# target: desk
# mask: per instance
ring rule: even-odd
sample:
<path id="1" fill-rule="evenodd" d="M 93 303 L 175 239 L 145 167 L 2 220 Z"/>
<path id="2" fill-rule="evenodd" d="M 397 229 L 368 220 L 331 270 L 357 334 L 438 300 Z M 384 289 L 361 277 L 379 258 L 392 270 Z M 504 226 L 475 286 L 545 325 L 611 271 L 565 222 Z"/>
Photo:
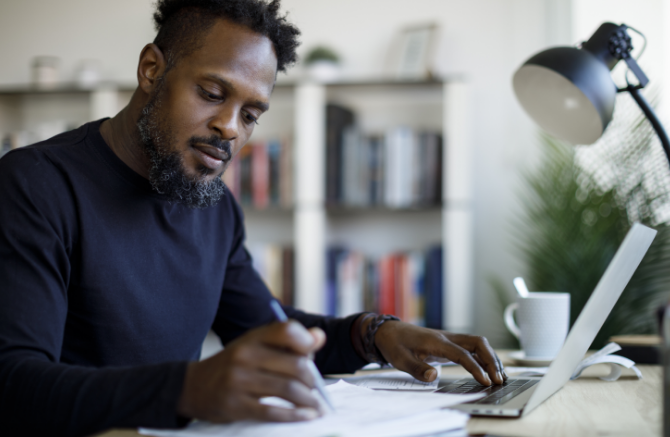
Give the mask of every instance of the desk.
<path id="1" fill-rule="evenodd" d="M 471 418 L 467 428 L 470 435 L 494 434 L 499 436 L 532 437 L 541 436 L 545 437 L 562 436 L 576 437 L 587 436 L 661 436 L 662 398 L 662 370 L 660 366 L 638 365 L 645 378 L 638 380 L 625 370 L 621 378 L 615 382 L 607 382 L 600 380 L 598 376 L 607 375 L 609 366 L 598 365 L 588 369 L 578 380 L 570 381 L 560 390 L 532 412 L 529 416 L 521 419 Z M 140 435 L 134 431 L 114 430 L 100 435 L 100 437 L 136 437 Z M 467 373 L 460 367 L 443 367 L 443 376 L 463 375 Z M 508 362 L 505 352 L 500 352 L 500 356 L 507 367 L 512 364 Z"/>
<path id="2" fill-rule="evenodd" d="M 609 366 L 598 365 L 587 369 L 579 379 L 569 382 L 560 390 L 524 418 L 518 419 L 488 418 L 471 418 L 467 428 L 470 435 L 487 434 L 521 437 L 540 436 L 546 437 L 561 436 L 579 437 L 584 436 L 661 436 L 662 420 L 662 370 L 661 366 L 639 365 L 644 379 L 639 380 L 625 369 L 621 378 L 615 382 L 604 382 L 597 377 L 609 374 Z M 459 368 L 449 368 L 445 367 L 442 374 L 458 374 L 463 371 Z"/>

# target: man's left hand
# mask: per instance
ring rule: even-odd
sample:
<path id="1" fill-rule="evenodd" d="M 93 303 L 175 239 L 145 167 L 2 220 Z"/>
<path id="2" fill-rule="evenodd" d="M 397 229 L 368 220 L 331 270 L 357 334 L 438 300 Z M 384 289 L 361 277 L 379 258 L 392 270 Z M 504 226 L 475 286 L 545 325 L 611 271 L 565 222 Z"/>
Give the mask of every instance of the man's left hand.
<path id="1" fill-rule="evenodd" d="M 482 385 L 501 384 L 507 379 L 502 363 L 484 337 L 462 334 L 454 334 L 443 331 L 419 327 L 411 324 L 398 321 L 387 321 L 380 326 L 375 336 L 375 344 L 386 360 L 397 369 L 405 371 L 421 381 L 432 382 L 437 376 L 437 372 L 428 362 L 444 362 L 449 360 L 461 365 Z"/>

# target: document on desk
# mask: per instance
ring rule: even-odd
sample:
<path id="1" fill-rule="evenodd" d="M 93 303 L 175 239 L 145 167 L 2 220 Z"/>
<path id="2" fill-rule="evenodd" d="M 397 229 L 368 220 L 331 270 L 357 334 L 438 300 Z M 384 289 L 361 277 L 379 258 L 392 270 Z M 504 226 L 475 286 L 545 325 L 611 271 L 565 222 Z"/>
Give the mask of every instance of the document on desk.
<path id="1" fill-rule="evenodd" d="M 141 434 L 159 437 L 201 437 L 205 436 L 236 437 L 268 436 L 279 437 L 351 437 L 363 435 L 367 437 L 398 437 L 410 435 L 420 435 L 464 428 L 469 416 L 459 411 L 442 409 L 449 406 L 478 399 L 482 395 L 458 395 L 406 392 L 376 391 L 339 381 L 339 382 L 326 387 L 337 411 L 312 421 L 293 423 L 272 423 L 249 421 L 243 421 L 222 425 L 213 424 L 206 422 L 194 422 L 182 430 L 164 430 L 140 429 Z M 286 407 L 286 401 L 275 398 L 267 398 L 264 402 Z"/>
<path id="2" fill-rule="evenodd" d="M 345 381 L 358 386 L 378 390 L 397 390 L 420 391 L 434 391 L 438 389 L 439 379 L 441 372 L 441 366 L 435 366 L 437 373 L 437 378 L 432 382 L 423 382 L 418 380 L 409 374 L 398 370 L 381 373 L 373 373 L 371 374 L 346 378 Z"/>

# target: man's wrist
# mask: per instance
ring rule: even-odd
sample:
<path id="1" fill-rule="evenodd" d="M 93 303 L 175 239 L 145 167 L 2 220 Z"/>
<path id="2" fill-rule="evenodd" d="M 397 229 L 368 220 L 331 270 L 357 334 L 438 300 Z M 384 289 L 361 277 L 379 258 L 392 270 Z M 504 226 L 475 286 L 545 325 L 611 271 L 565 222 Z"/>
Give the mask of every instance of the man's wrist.
<path id="1" fill-rule="evenodd" d="M 382 365 L 388 364 L 388 362 L 376 345 L 375 337 L 380 327 L 387 322 L 392 321 L 401 321 L 398 317 L 391 315 L 369 313 L 362 319 L 361 334 L 362 346 L 364 354 L 363 358 L 370 363 L 376 363 Z"/>

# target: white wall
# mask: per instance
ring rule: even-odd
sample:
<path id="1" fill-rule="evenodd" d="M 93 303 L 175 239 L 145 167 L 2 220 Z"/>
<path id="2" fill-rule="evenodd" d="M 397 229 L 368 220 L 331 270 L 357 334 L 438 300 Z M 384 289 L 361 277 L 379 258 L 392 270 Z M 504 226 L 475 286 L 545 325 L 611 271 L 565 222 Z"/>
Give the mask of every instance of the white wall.
<path id="1" fill-rule="evenodd" d="M 573 38 L 576 42 L 586 40 L 597 28 L 600 24 L 607 21 L 619 24 L 625 24 L 643 32 L 647 39 L 647 46 L 639 62 L 644 72 L 650 77 L 650 87 L 646 92 L 648 97 L 656 96 L 659 100 L 659 115 L 666 124 L 670 119 L 668 108 L 670 99 L 670 88 L 664 85 L 664 79 L 670 67 L 670 32 L 666 24 L 670 23 L 670 3 L 666 0 L 572 0 L 573 6 Z M 623 62 L 615 68 L 614 79 L 619 86 L 625 86 L 624 74 L 626 67 Z M 630 31 L 634 46 L 634 55 L 642 46 L 642 39 L 636 36 L 635 32 Z M 631 81 L 635 80 L 631 74 Z"/>
<path id="2" fill-rule="evenodd" d="M 398 29 L 409 24 L 421 22 L 438 22 L 443 30 L 438 60 L 439 71 L 466 75 L 473 87 L 473 121 L 472 130 L 475 161 L 473 188 L 475 201 L 475 296 L 479 332 L 491 333 L 488 310 L 486 276 L 497 273 L 507 280 L 522 271 L 522 264 L 512 254 L 509 235 L 517 190 L 519 170 L 531 165 L 536 155 L 534 130 L 513 99 L 510 83 L 512 72 L 524 59 L 547 44 L 545 1 L 531 0 L 343 0 L 284 0 L 284 7 L 303 32 L 301 52 L 317 44 L 328 44 L 340 52 L 344 58 L 346 74 L 352 77 L 374 77 L 383 73 L 391 43 Z M 32 56 L 43 54 L 59 56 L 62 60 L 62 79 L 71 80 L 76 63 L 85 57 L 102 60 L 106 78 L 126 82 L 134 81 L 136 61 L 140 50 L 153 36 L 150 0 L 117 0 L 113 2 L 86 0 L 62 0 L 58 2 L 24 0 L 0 3 L 0 55 L 3 61 L 0 70 L 0 84 L 28 83 Z"/>
<path id="3" fill-rule="evenodd" d="M 32 57 L 40 55 L 53 55 L 61 58 L 61 80 L 72 81 L 77 64 L 84 59 L 102 60 L 105 78 L 127 82 L 135 80 L 135 67 L 141 48 L 155 36 L 151 20 L 152 8 L 150 0 L 66 0 L 58 1 L 36 0 L 2 0 L 0 6 L 0 84 L 14 84 L 30 82 L 30 68 Z"/>
<path id="4" fill-rule="evenodd" d="M 472 134 L 474 151 L 475 273 L 476 331 L 498 338 L 500 326 L 490 304 L 489 276 L 497 275 L 509 283 L 514 276 L 523 274 L 524 268 L 512 244 L 521 170 L 532 168 L 538 157 L 536 130 L 515 101 L 511 89 L 511 77 L 515 69 L 533 53 L 551 44 L 568 44 L 588 37 L 605 17 L 596 13 L 607 6 L 617 11 L 611 19 L 640 27 L 650 37 L 649 56 L 660 51 L 661 14 L 656 12 L 663 0 L 571 0 L 283 0 L 284 7 L 303 32 L 301 53 L 317 44 L 329 44 L 343 55 L 346 75 L 353 77 L 373 77 L 382 74 L 390 46 L 397 30 L 408 24 L 431 21 L 440 23 L 443 31 L 438 60 L 439 72 L 464 74 L 472 84 L 473 94 Z M 105 78 L 124 82 L 134 82 L 136 61 L 141 49 L 153 36 L 151 0 L 63 0 L 57 1 L 20 0 L 0 2 L 0 85 L 29 82 L 31 57 L 44 54 L 59 56 L 62 60 L 62 78 L 71 81 L 77 61 L 88 57 L 103 61 Z M 660 72 L 663 67 L 652 67 L 648 73 Z"/>

